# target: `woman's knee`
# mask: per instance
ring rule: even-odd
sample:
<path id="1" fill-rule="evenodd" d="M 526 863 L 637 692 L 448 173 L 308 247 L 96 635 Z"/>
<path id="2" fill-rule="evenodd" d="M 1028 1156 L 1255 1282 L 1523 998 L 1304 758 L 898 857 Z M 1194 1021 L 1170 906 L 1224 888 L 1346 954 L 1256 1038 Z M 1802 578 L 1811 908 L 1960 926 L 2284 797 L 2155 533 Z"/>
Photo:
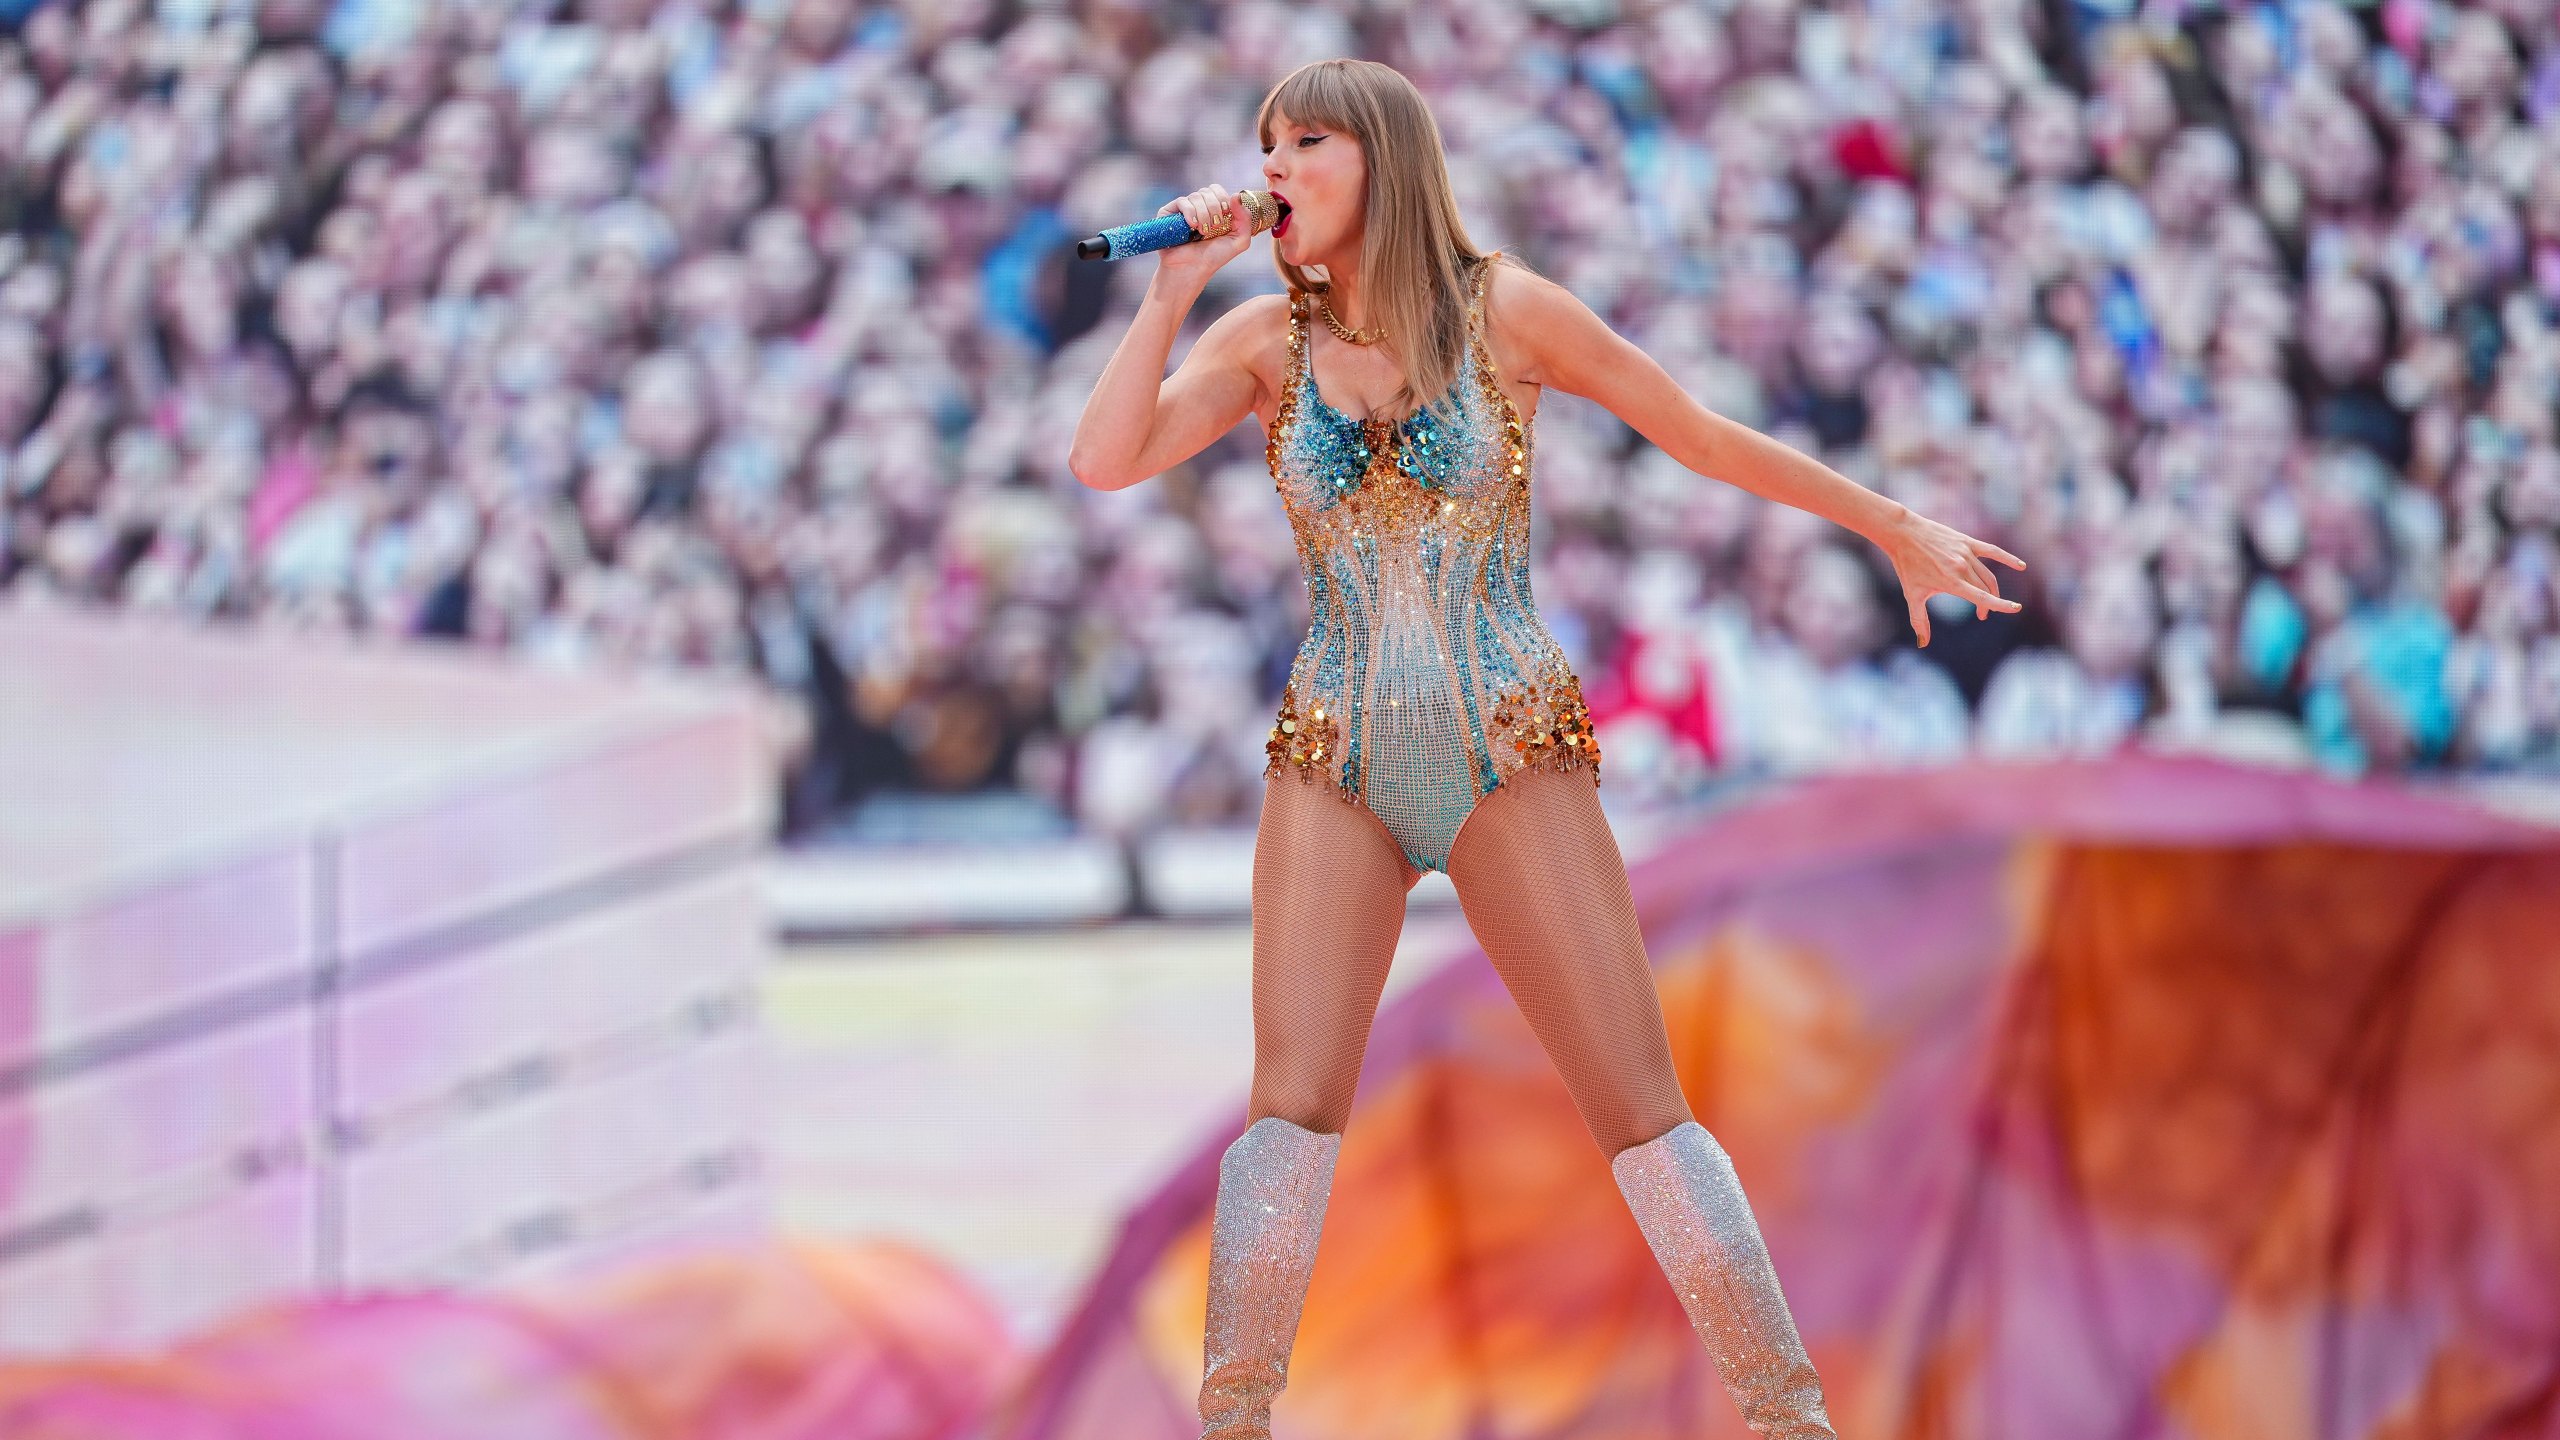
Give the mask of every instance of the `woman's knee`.
<path id="1" fill-rule="evenodd" d="M 1594 1141 L 1607 1155 L 1658 1136 L 1693 1118 L 1659 1018 L 1639 1019 L 1629 1009 L 1601 1032 L 1554 1035 L 1546 1047 Z"/>
<path id="2" fill-rule="evenodd" d="M 1606 1115 L 1584 1114 L 1586 1126 L 1604 1157 L 1612 1160 L 1625 1149 L 1654 1140 L 1695 1118 L 1676 1086 L 1667 1097 L 1651 1097 L 1645 1103 Z"/>
<path id="3" fill-rule="evenodd" d="M 1255 1083 L 1246 1123 L 1250 1124 L 1266 1116 L 1276 1116 L 1316 1133 L 1339 1133 L 1346 1127 L 1354 1087 L 1296 1078 L 1267 1081 L 1258 1077 Z"/>

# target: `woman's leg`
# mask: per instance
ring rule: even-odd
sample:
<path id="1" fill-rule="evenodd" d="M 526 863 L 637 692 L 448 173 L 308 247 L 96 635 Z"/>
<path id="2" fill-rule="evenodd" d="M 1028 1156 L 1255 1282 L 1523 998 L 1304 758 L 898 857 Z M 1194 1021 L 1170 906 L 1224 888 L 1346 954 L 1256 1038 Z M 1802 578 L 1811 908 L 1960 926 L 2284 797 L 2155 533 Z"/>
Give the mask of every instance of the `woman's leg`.
<path id="1" fill-rule="evenodd" d="M 1333 1170 L 1370 1029 L 1403 922 L 1405 895 L 1419 876 L 1373 814 L 1345 801 L 1331 787 L 1287 773 L 1269 779 L 1257 835 L 1252 892 L 1252 979 L 1255 1063 L 1247 1130 L 1222 1156 L 1214 1215 L 1199 1407 L 1205 1440 L 1268 1440 L 1270 1403 L 1281 1391 L 1315 1257 Z"/>
<path id="2" fill-rule="evenodd" d="M 1406 895 L 1421 876 L 1375 815 L 1320 781 L 1286 773 L 1269 779 L 1258 827 L 1251 888 L 1252 1001 L 1255 1059 L 1248 1122 L 1275 1115 L 1315 1132 L 1339 1132 L 1348 1118 L 1371 1026 L 1404 921 Z"/>
<path id="3" fill-rule="evenodd" d="M 1786 1440 L 1832 1437 L 1819 1382 L 1790 1316 L 1749 1206 L 1721 1147 L 1693 1117 L 1678 1086 L 1652 971 L 1644 949 L 1623 861 L 1588 774 L 1535 771 L 1519 774 L 1482 798 L 1454 841 L 1449 868 L 1465 913 L 1489 958 L 1560 1074 L 1684 1309 L 1748 1425 L 1756 1434 Z"/>
<path id="4" fill-rule="evenodd" d="M 1657 989 L 1639 930 L 1621 853 L 1598 805 L 1595 783 L 1587 772 L 1525 771 L 1481 797 L 1451 845 L 1449 872 L 1470 926 L 1570 1091 L 1585 1123 L 1605 1157 L 1658 1136 L 1693 1117 L 1677 1081 Z"/>

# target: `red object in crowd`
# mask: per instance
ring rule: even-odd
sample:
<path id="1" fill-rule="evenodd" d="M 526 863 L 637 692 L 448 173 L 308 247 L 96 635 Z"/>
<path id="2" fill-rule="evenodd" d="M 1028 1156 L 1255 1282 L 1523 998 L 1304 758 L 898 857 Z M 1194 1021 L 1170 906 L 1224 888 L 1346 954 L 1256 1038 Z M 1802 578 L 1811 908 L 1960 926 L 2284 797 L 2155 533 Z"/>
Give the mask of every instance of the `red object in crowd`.
<path id="1" fill-rule="evenodd" d="M 1651 658 L 1647 651 L 1665 641 L 1631 630 L 1626 632 L 1607 663 L 1586 687 L 1584 706 L 1596 727 L 1624 714 L 1640 712 L 1657 716 L 1674 739 L 1692 745 L 1710 768 L 1720 764 L 1714 703 L 1704 666 L 1693 653 L 1679 656 L 1680 686 L 1667 694 L 1638 683 Z"/>
<path id="2" fill-rule="evenodd" d="M 1846 123 L 1833 131 L 1830 144 L 1834 160 L 1847 174 L 1860 179 L 1889 179 L 1908 184 L 1915 178 L 1905 159 L 1905 148 L 1896 134 L 1887 126 L 1872 118 L 1862 118 Z"/>

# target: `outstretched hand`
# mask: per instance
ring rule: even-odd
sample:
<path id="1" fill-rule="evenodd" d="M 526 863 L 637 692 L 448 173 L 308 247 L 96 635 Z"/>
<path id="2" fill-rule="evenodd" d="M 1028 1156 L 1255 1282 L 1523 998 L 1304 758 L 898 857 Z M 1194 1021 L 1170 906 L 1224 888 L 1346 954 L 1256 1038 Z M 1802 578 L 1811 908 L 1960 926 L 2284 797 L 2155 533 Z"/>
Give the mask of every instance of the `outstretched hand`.
<path id="1" fill-rule="evenodd" d="M 1877 542 L 1893 563 L 1919 644 L 1925 648 L 1931 636 L 1926 601 L 1935 593 L 1951 593 L 1972 603 L 1980 619 L 1994 610 L 2014 612 L 2022 608 L 2020 602 L 2000 597 L 1997 580 L 1983 560 L 1996 559 L 2022 572 L 2026 562 L 1996 546 L 1907 510 L 1903 520 Z"/>

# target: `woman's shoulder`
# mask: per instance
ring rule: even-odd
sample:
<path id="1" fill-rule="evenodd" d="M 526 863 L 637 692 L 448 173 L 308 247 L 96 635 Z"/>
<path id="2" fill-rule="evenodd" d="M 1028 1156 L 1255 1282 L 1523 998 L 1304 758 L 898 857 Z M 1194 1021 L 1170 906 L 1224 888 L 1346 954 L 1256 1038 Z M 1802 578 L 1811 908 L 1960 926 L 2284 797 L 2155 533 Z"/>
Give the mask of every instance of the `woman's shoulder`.
<path id="1" fill-rule="evenodd" d="M 1503 375 L 1526 384 L 1544 384 L 1540 342 L 1573 332 L 1580 303 L 1568 290 L 1499 250 L 1483 258 L 1469 281 L 1477 302 L 1472 308 L 1482 335 Z"/>
<path id="2" fill-rule="evenodd" d="M 1260 346 L 1284 339 L 1291 325 L 1291 314 L 1296 292 L 1283 291 L 1252 294 L 1237 302 L 1213 322 L 1212 328 L 1232 336 L 1248 346 Z"/>
<path id="3" fill-rule="evenodd" d="M 1292 295 L 1287 292 L 1248 295 L 1217 316 L 1203 333 L 1200 344 L 1256 362 L 1284 349 L 1291 324 Z"/>
<path id="4" fill-rule="evenodd" d="M 1528 331 L 1570 320 L 1569 312 L 1581 304 L 1570 291 L 1499 250 L 1479 260 L 1468 280 L 1488 323 L 1503 333 Z"/>
<path id="5" fill-rule="evenodd" d="M 1524 286 L 1539 282 L 1542 278 L 1523 261 L 1507 250 L 1494 250 L 1481 255 L 1464 268 L 1465 281 L 1470 287 L 1481 288 L 1490 294 L 1516 292 Z"/>
<path id="6" fill-rule="evenodd" d="M 1255 403 L 1258 410 L 1288 384 L 1292 294 L 1286 291 L 1248 295 L 1220 314 L 1202 334 L 1192 353 L 1202 364 L 1239 369 L 1252 377 L 1263 398 Z"/>

